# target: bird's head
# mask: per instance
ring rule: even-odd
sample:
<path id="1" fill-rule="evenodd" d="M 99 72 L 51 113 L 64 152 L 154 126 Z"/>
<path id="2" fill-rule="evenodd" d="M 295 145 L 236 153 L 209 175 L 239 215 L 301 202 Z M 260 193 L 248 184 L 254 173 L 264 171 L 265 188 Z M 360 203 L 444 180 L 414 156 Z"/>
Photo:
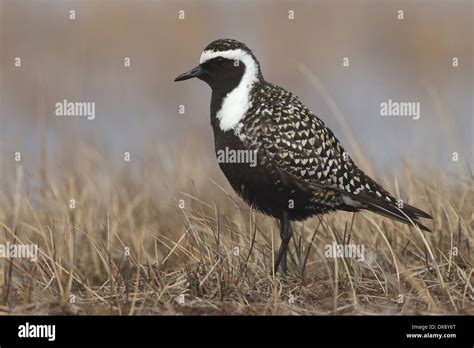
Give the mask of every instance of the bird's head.
<path id="1" fill-rule="evenodd" d="M 252 84 L 257 81 L 263 79 L 260 70 L 259 64 L 252 52 L 246 45 L 238 41 L 230 39 L 220 39 L 210 43 L 202 52 L 198 66 L 178 76 L 174 81 L 181 81 L 196 77 L 206 82 L 214 90 L 218 89 L 223 90 L 230 91 L 236 87 L 241 83 L 247 86 Z"/>

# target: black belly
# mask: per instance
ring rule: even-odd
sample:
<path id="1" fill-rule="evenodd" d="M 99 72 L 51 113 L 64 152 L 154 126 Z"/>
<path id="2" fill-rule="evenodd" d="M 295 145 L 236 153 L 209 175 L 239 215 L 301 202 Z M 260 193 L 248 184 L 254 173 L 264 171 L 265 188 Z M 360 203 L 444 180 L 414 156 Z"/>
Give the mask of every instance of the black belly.
<path id="1" fill-rule="evenodd" d="M 290 180 L 280 171 L 270 163 L 263 161 L 257 156 L 256 166 L 252 166 L 256 163 L 230 163 L 227 161 L 219 161 L 219 165 L 234 190 L 250 205 L 260 211 L 277 218 L 281 218 L 283 211 L 287 211 L 291 220 L 297 220 L 304 219 L 315 214 L 324 212 L 328 210 L 327 206 L 315 204 L 311 199 L 313 196 L 311 192 L 301 187 L 301 183 Z M 222 159 L 222 154 L 227 150 L 228 154 L 232 150 L 236 151 L 243 150 L 247 150 L 241 140 L 236 136 L 232 130 L 223 133 L 218 127 L 214 127 L 216 157 Z M 248 159 L 250 155 L 246 154 Z"/>

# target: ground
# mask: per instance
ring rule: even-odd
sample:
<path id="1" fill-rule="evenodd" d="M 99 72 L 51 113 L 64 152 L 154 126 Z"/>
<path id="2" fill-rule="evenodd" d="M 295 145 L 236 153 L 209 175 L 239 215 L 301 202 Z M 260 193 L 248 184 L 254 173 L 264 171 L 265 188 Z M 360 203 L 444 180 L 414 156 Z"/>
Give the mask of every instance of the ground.
<path id="1" fill-rule="evenodd" d="M 426 223 L 434 231 L 430 234 L 368 212 L 354 213 L 338 212 L 312 218 L 294 225 L 294 237 L 291 244 L 288 276 L 272 272 L 272 259 L 279 245 L 279 227 L 273 219 L 254 211 L 237 197 L 222 179 L 221 184 L 206 176 L 197 182 L 189 180 L 186 169 L 174 182 L 176 186 L 186 187 L 186 192 L 167 187 L 156 193 L 152 190 L 156 176 L 142 174 L 143 180 L 132 182 L 128 173 L 100 179 L 93 163 L 86 163 L 82 172 L 49 175 L 37 190 L 32 189 L 21 165 L 15 168 L 9 188 L 4 190 L 0 220 L 1 230 L 0 243 L 37 244 L 40 253 L 36 262 L 26 259 L 3 259 L 0 268 L 0 314 L 324 314 L 474 314 L 472 275 L 473 208 L 474 204 L 472 184 L 461 176 L 451 182 L 443 177 L 420 179 L 414 175 L 414 169 L 408 167 L 400 180 L 405 188 L 401 194 L 408 202 L 432 214 L 434 219 Z M 363 256 L 332 257 L 327 251 L 333 243 L 363 247 Z M 380 180 L 390 189 L 397 188 L 388 180 Z"/>

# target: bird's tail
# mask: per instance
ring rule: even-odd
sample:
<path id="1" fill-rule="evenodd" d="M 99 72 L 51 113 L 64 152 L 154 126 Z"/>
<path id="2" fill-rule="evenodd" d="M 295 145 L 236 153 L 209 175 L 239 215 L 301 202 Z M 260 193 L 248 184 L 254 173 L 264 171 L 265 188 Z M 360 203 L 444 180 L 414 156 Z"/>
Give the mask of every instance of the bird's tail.
<path id="1" fill-rule="evenodd" d="M 432 216 L 421 210 L 413 206 L 403 203 L 403 205 L 398 205 L 393 196 L 391 201 L 385 200 L 373 197 L 367 194 L 361 193 L 362 194 L 354 195 L 358 201 L 364 204 L 364 208 L 379 214 L 403 223 L 418 226 L 422 230 L 430 232 L 432 231 L 417 220 L 423 218 L 432 219 Z"/>

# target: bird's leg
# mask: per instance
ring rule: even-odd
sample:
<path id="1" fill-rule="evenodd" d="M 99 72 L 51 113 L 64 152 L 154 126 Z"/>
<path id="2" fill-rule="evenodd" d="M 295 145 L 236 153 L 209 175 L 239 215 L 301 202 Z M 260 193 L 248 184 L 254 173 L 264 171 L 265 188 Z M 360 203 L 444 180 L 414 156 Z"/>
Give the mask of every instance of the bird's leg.
<path id="1" fill-rule="evenodd" d="M 288 245 L 290 240 L 292 236 L 292 230 L 287 211 L 284 211 L 282 217 L 280 220 L 280 228 L 281 244 L 275 260 L 274 271 L 276 273 L 281 262 L 282 265 L 282 272 L 287 275 L 287 257 Z"/>

